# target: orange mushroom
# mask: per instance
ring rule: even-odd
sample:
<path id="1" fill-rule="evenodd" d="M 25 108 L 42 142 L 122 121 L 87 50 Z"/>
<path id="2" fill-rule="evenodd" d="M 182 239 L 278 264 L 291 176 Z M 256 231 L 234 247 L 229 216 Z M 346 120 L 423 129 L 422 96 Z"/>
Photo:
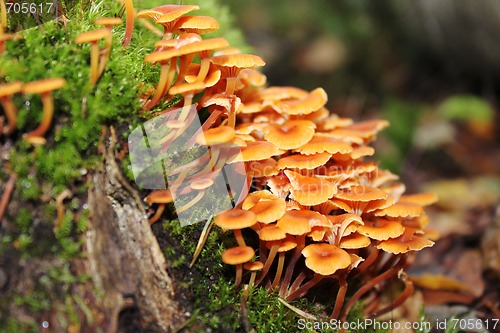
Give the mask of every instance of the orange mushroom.
<path id="1" fill-rule="evenodd" d="M 239 286 L 241 282 L 242 274 L 242 265 L 245 263 L 250 261 L 255 255 L 255 251 L 249 246 L 240 246 L 232 248 L 225 250 L 222 254 L 222 261 L 227 264 L 236 266 L 236 270 L 235 287 Z"/>
<path id="2" fill-rule="evenodd" d="M 219 214 L 215 218 L 215 224 L 224 229 L 232 230 L 239 246 L 241 247 L 246 245 L 244 239 L 242 235 L 241 229 L 253 226 L 257 221 L 256 216 L 253 212 L 240 209 L 236 208 L 232 208 L 234 209 L 227 210 Z"/>
<path id="3" fill-rule="evenodd" d="M 299 148 L 309 142 L 312 138 L 315 132 L 316 125 L 312 122 L 307 120 L 291 120 L 282 125 L 274 124 L 268 125 L 264 130 L 264 138 L 278 147 L 278 148 L 287 150 Z"/>
<path id="4" fill-rule="evenodd" d="M 152 205 L 153 203 L 160 204 L 154 216 L 149 219 L 149 223 L 152 224 L 156 222 L 160 218 L 164 211 L 166 204 L 170 203 L 174 201 L 174 196 L 172 192 L 168 189 L 166 190 L 158 190 L 153 192 L 144 199 L 144 200 L 148 205 Z"/>
<path id="5" fill-rule="evenodd" d="M 54 106 L 52 92 L 63 87 L 67 82 L 61 78 L 51 78 L 31 82 L 24 85 L 22 88 L 23 93 L 28 94 L 40 94 L 42 99 L 43 111 L 42 122 L 36 129 L 24 135 L 24 139 L 30 142 L 45 142 L 43 136 L 49 128 L 53 117 L 54 110 Z"/>
<path id="6" fill-rule="evenodd" d="M 100 53 L 99 42 L 102 38 L 107 40 L 111 39 L 112 34 L 110 30 L 106 28 L 101 29 L 88 32 L 82 33 L 76 37 L 75 42 L 78 44 L 91 43 L 91 55 L 90 64 L 91 68 L 90 73 L 90 79 L 91 85 L 95 85 L 99 79 L 100 73 L 100 68 L 104 68 L 107 62 L 107 58 L 102 59 L 103 64 L 99 64 L 100 60 Z"/>
<path id="7" fill-rule="evenodd" d="M 2 105 L 3 109 L 8 121 L 8 127 L 3 129 L 2 133 L 5 135 L 11 135 L 16 128 L 17 120 L 17 110 L 12 98 L 13 95 L 20 92 L 22 88 L 22 81 L 16 81 L 14 82 L 5 84 L 0 86 L 0 104 Z"/>
<path id="8" fill-rule="evenodd" d="M 135 11 L 134 9 L 133 0 L 124 0 L 125 1 L 126 19 L 126 26 L 123 43 L 123 46 L 128 46 L 131 40 L 134 24 Z"/>

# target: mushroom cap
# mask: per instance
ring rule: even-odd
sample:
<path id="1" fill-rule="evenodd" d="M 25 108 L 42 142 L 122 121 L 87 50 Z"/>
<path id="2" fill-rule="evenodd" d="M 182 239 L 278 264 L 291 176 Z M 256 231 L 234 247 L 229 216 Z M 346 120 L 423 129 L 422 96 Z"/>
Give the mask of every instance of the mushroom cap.
<path id="1" fill-rule="evenodd" d="M 206 88 L 205 84 L 202 82 L 194 82 L 192 83 L 185 83 L 177 84 L 171 87 L 170 86 L 169 92 L 168 90 L 169 95 L 186 94 L 184 95 L 193 94 L 200 92 Z"/>
<path id="2" fill-rule="evenodd" d="M 200 179 L 197 179 L 191 182 L 190 187 L 194 190 L 202 190 L 207 188 L 213 185 L 213 180 L 208 178 L 204 178 Z"/>
<path id="3" fill-rule="evenodd" d="M 225 211 L 217 215 L 214 220 L 215 224 L 224 229 L 231 229 L 229 230 L 241 229 L 252 226 L 257 223 L 257 218 L 254 212 L 236 208 L 234 208 Z"/>
<path id="4" fill-rule="evenodd" d="M 375 153 L 375 149 L 373 147 L 365 146 L 361 146 L 355 148 L 351 151 L 350 156 L 353 159 L 358 159 L 365 156 L 371 156 Z"/>
<path id="5" fill-rule="evenodd" d="M 0 98 L 7 96 L 8 96 L 21 92 L 23 85 L 24 84 L 20 81 L 15 81 L 13 82 L 0 85 Z"/>
<path id="6" fill-rule="evenodd" d="M 316 125 L 312 122 L 307 120 L 291 120 L 282 125 L 274 124 L 268 125 L 264 130 L 264 138 L 278 147 L 278 148 L 287 150 L 299 148 L 309 142 L 312 138 L 315 132 Z"/>
<path id="7" fill-rule="evenodd" d="M 355 232 L 349 235 L 348 235 L 341 238 L 339 246 L 343 249 L 358 249 L 363 248 L 368 246 L 371 242 L 370 238 L 357 232 Z"/>
<path id="8" fill-rule="evenodd" d="M 316 273 L 322 275 L 329 275 L 334 274 L 337 270 L 347 268 L 351 263 L 351 257 L 347 252 L 334 245 L 325 243 L 311 244 L 305 247 L 302 251 L 302 253 L 306 259 L 305 263 L 307 267 Z"/>
<path id="9" fill-rule="evenodd" d="M 333 196 L 337 191 L 337 187 L 332 183 L 326 180 L 316 177 L 312 177 L 304 176 L 299 173 L 289 170 L 283 171 L 290 181 L 292 197 L 302 205 L 309 206 L 318 205 L 325 202 Z"/>
<path id="10" fill-rule="evenodd" d="M 45 93 L 62 88 L 66 84 L 66 80 L 62 78 L 49 78 L 27 83 L 22 88 L 23 93 L 28 94 L 41 94 Z"/>
<path id="11" fill-rule="evenodd" d="M 285 199 L 281 198 L 274 199 L 262 199 L 251 208 L 249 209 L 257 215 L 257 221 L 264 223 L 270 223 L 275 221 L 282 217 L 285 213 L 286 209 L 286 204 Z"/>
<path id="12" fill-rule="evenodd" d="M 239 80 L 245 83 L 246 86 L 258 87 L 262 87 L 266 84 L 267 80 L 266 76 L 260 72 L 254 69 L 249 68 L 245 68 L 239 72 L 238 77 Z"/>
<path id="13" fill-rule="evenodd" d="M 263 268 L 264 264 L 262 262 L 258 261 L 253 261 L 255 262 L 248 262 L 243 265 L 244 269 L 245 269 L 252 272 L 259 271 Z"/>
<path id="14" fill-rule="evenodd" d="M 173 202 L 174 198 L 174 197 L 170 190 L 166 189 L 168 190 L 158 190 L 154 191 L 145 198 L 144 201 L 149 205 L 153 204 L 154 203 L 161 204 L 165 204 Z"/>
<path id="15" fill-rule="evenodd" d="M 289 99 L 303 99 L 308 97 L 310 93 L 307 91 L 299 88 L 286 86 L 280 86 L 278 87 L 269 87 L 259 92 L 260 99 L 264 101 L 273 101 Z"/>
<path id="16" fill-rule="evenodd" d="M 288 211 L 277 221 L 277 226 L 283 230 L 288 234 L 293 235 L 303 235 L 308 233 L 312 230 L 312 226 L 321 223 L 328 223 L 325 216 L 317 212 L 312 211 L 308 210 L 291 210 L 293 211 Z"/>
<path id="17" fill-rule="evenodd" d="M 316 133 L 309 142 L 300 147 L 295 150 L 304 155 L 310 155 L 320 153 L 327 152 L 331 154 L 347 154 L 351 153 L 353 149 L 351 144 L 340 140 L 334 139 L 327 135 L 324 135 L 320 133 Z"/>
<path id="18" fill-rule="evenodd" d="M 221 50 L 216 51 L 214 54 L 214 56 L 217 55 L 226 55 L 241 54 L 241 50 L 235 47 L 228 47 Z"/>
<path id="19" fill-rule="evenodd" d="M 245 161 L 244 162 L 260 160 L 266 159 L 272 156 L 280 155 L 284 152 L 279 149 L 273 144 L 269 142 L 265 141 L 256 141 L 252 142 L 247 142 L 247 146 L 241 148 L 241 154 L 238 154 L 232 161 L 231 159 L 230 163 Z"/>
<path id="20" fill-rule="evenodd" d="M 174 26 L 173 31 L 181 31 L 191 33 L 202 34 L 209 33 L 215 31 L 219 29 L 219 25 L 216 19 L 208 16 L 183 16 L 178 19 Z"/>
<path id="21" fill-rule="evenodd" d="M 99 29 L 92 31 L 82 33 L 75 38 L 75 43 L 80 44 L 92 42 L 96 42 L 107 37 L 111 35 L 111 33 L 108 29 L 104 28 L 103 29 Z"/>
<path id="22" fill-rule="evenodd" d="M 417 251 L 422 249 L 426 247 L 430 247 L 434 245 L 434 242 L 421 236 L 415 235 L 408 237 L 405 236 L 405 232 L 403 235 L 399 237 L 382 241 L 376 247 L 386 252 L 395 254 L 404 253 L 411 251 Z"/>
<path id="23" fill-rule="evenodd" d="M 416 203 L 410 202 L 398 202 L 388 207 L 375 212 L 374 215 L 377 216 L 400 217 L 416 217 L 422 215 L 424 211 L 422 206 Z"/>
<path id="24" fill-rule="evenodd" d="M 160 18 L 164 20 L 160 23 L 167 22 L 172 21 L 192 11 L 199 9 L 199 6 L 191 5 L 180 5 L 166 4 L 168 5 L 163 5 L 155 7 L 151 9 L 141 10 L 137 15 L 138 18 L 149 18 L 155 20 L 155 22 L 159 23 L 158 21 Z"/>
<path id="25" fill-rule="evenodd" d="M 248 54 L 232 54 L 230 55 L 217 55 L 210 58 L 210 61 L 220 69 L 223 76 L 226 77 L 236 77 L 240 70 L 244 68 L 251 68 L 264 66 L 265 62 L 259 56 Z"/>
<path id="26" fill-rule="evenodd" d="M 196 138 L 196 142 L 201 145 L 209 145 L 207 146 L 215 145 L 223 143 L 231 142 L 231 141 L 235 136 L 235 131 L 232 127 L 228 126 L 220 126 L 215 128 L 211 128 L 199 134 Z"/>
<path id="27" fill-rule="evenodd" d="M 260 190 L 251 193 L 247 195 L 242 204 L 242 209 L 247 210 L 251 209 L 254 206 L 260 201 L 263 199 L 266 200 L 270 200 L 277 199 L 279 198 L 270 192 L 271 191 L 265 190 Z"/>
<path id="28" fill-rule="evenodd" d="M 272 158 L 267 158 L 267 159 L 256 161 L 252 161 L 247 164 L 247 172 L 249 176 L 260 178 L 261 177 L 267 177 L 276 175 L 280 172 L 277 167 L 277 161 Z"/>
<path id="29" fill-rule="evenodd" d="M 194 54 L 202 52 L 211 51 L 223 48 L 229 45 L 229 43 L 226 39 L 222 38 L 212 38 L 210 39 L 202 40 L 198 41 L 194 41 L 190 43 L 185 44 L 179 47 L 180 55 L 189 54 Z"/>
<path id="30" fill-rule="evenodd" d="M 286 238 L 281 240 L 273 241 L 266 242 L 266 247 L 270 249 L 275 245 L 279 245 L 277 252 L 285 252 L 295 248 L 297 245 L 297 243 L 294 236 L 290 235 L 286 235 Z"/>
<path id="31" fill-rule="evenodd" d="M 395 238 L 400 236 L 404 233 L 405 229 L 400 222 L 381 218 L 375 218 L 374 221 L 365 221 L 364 225 L 358 226 L 357 231 L 361 234 L 376 240 L 386 240 L 391 238 Z"/>
<path id="32" fill-rule="evenodd" d="M 102 17 L 95 20 L 95 24 L 99 25 L 110 26 L 118 25 L 124 22 L 123 21 L 123 20 L 117 17 Z"/>
<path id="33" fill-rule="evenodd" d="M 232 248 L 225 250 L 222 254 L 222 261 L 227 264 L 232 265 L 237 265 L 245 263 L 251 260 L 255 256 L 255 252 L 252 247 L 248 246 L 240 246 Z"/>
<path id="34" fill-rule="evenodd" d="M 304 115 L 309 114 L 320 109 L 327 103 L 328 97 L 326 93 L 323 88 L 317 88 L 311 92 L 308 96 L 302 99 L 286 100 L 280 100 L 270 104 L 270 106 L 280 113 L 291 115 Z"/>
<path id="35" fill-rule="evenodd" d="M 375 200 L 379 200 L 386 199 L 389 195 L 384 191 L 380 189 L 372 187 L 359 185 L 360 186 L 353 186 L 345 190 L 337 192 L 335 195 L 335 197 L 342 200 L 351 201 L 356 201 L 367 202 Z"/>
<path id="36" fill-rule="evenodd" d="M 268 225 L 266 226 L 265 226 L 259 230 L 259 239 L 265 241 L 274 241 L 281 240 L 286 238 L 286 233 L 282 229 L 275 225 Z"/>
<path id="37" fill-rule="evenodd" d="M 286 169 L 284 168 L 293 169 L 306 169 L 310 170 L 326 164 L 331 158 L 331 154 L 327 153 L 319 153 L 312 155 L 303 155 L 299 154 L 291 155 L 284 157 L 279 160 L 277 164 L 278 169 Z"/>

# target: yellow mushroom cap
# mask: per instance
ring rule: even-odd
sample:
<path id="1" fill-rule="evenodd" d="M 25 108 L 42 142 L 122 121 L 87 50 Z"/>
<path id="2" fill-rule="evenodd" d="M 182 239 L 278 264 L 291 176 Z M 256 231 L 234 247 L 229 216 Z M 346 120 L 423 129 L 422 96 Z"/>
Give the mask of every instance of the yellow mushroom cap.
<path id="1" fill-rule="evenodd" d="M 274 109 L 280 113 L 291 115 L 306 115 L 318 110 L 323 107 L 326 103 L 328 99 L 326 92 L 321 88 L 317 88 L 310 93 L 307 97 L 303 99 L 293 100 L 280 100 L 273 103 L 271 105 Z"/>
<path id="2" fill-rule="evenodd" d="M 259 230 L 259 239 L 265 241 L 272 241 L 281 240 L 286 238 L 286 234 L 282 229 L 275 225 L 268 225 L 266 226 L 265 226 Z"/>
<path id="3" fill-rule="evenodd" d="M 241 69 L 246 68 L 251 68 L 263 66 L 266 64 L 259 56 L 248 54 L 232 54 L 230 55 L 219 55 L 211 57 L 210 60 L 213 64 L 219 67 L 223 76 L 228 77 L 235 77 Z"/>
<path id="4" fill-rule="evenodd" d="M 205 179 L 197 179 L 191 182 L 190 187 L 195 190 L 202 190 L 207 188 L 213 185 L 213 180 L 208 178 L 203 178 Z"/>
<path id="5" fill-rule="evenodd" d="M 185 31 L 183 32 L 202 34 L 209 33 L 215 31 L 219 29 L 219 25 L 216 19 L 208 16 L 183 16 L 178 19 L 174 26 L 173 30 L 176 31 Z"/>
<path id="6" fill-rule="evenodd" d="M 284 152 L 271 143 L 266 141 L 255 141 L 253 142 L 247 142 L 247 147 L 241 147 L 241 154 L 238 154 L 230 163 L 246 161 L 244 162 L 252 161 L 261 160 L 269 158 L 272 156 L 280 155 Z"/>
<path id="7" fill-rule="evenodd" d="M 347 252 L 334 245 L 325 243 L 320 243 L 318 244 L 311 244 L 305 247 L 302 251 L 302 253 L 306 259 L 305 263 L 307 267 L 316 273 L 322 275 L 329 275 L 334 274 L 337 270 L 347 268 L 351 263 L 351 257 Z"/>
<path id="8" fill-rule="evenodd" d="M 209 129 L 199 134 L 196 138 L 196 142 L 201 145 L 209 145 L 207 146 L 215 145 L 223 143 L 231 142 L 231 141 L 235 136 L 235 131 L 232 127 L 228 126 L 221 126 Z"/>
<path id="9" fill-rule="evenodd" d="M 358 249 L 366 247 L 371 244 L 371 242 L 370 238 L 357 232 L 352 233 L 352 234 L 345 236 L 341 238 L 339 246 L 343 249 Z"/>
<path id="10" fill-rule="evenodd" d="M 177 84 L 171 87 L 168 91 L 169 95 L 185 94 L 189 94 L 189 93 L 193 94 L 199 92 L 200 92 L 206 88 L 205 84 L 202 82 L 194 82 L 192 83 L 185 83 Z"/>
<path id="11" fill-rule="evenodd" d="M 417 251 L 422 249 L 426 247 L 430 247 L 434 245 L 434 242 L 421 236 L 414 234 L 420 230 L 413 228 L 405 227 L 405 231 L 401 236 L 383 241 L 380 242 L 376 247 L 383 250 L 383 251 L 395 254 L 404 253 L 411 251 Z"/>
<path id="12" fill-rule="evenodd" d="M 337 191 L 337 187 L 332 183 L 326 180 L 316 177 L 312 177 L 304 176 L 299 173 L 289 170 L 283 171 L 290 181 L 291 187 L 292 197 L 301 204 L 308 206 L 318 205 L 325 202 L 333 196 Z"/>
<path id="13" fill-rule="evenodd" d="M 222 261 L 227 264 L 232 265 L 237 265 L 245 263 L 251 260 L 255 256 L 255 252 L 252 247 L 248 246 L 240 246 L 232 248 L 225 250 L 222 254 Z"/>
<path id="14" fill-rule="evenodd" d="M 123 20 L 117 17 L 103 17 L 96 19 L 95 24 L 99 25 L 110 26 L 118 25 L 124 22 L 123 21 Z"/>
<path id="15" fill-rule="evenodd" d="M 249 209 L 257 215 L 257 221 L 264 223 L 270 223 L 275 221 L 282 217 L 285 213 L 286 209 L 286 204 L 285 199 L 281 198 L 277 198 L 275 199 L 262 199 L 252 207 Z"/>
<path id="16" fill-rule="evenodd" d="M 290 235 L 286 235 L 286 238 L 282 239 L 283 240 L 272 241 L 266 242 L 266 247 L 270 249 L 275 245 L 279 245 L 277 252 L 285 252 L 293 249 L 298 246 L 294 236 Z"/>
<path id="17" fill-rule="evenodd" d="M 159 17 L 161 18 L 156 19 L 156 23 L 159 24 L 171 22 L 192 11 L 198 10 L 200 6 L 192 5 L 164 5 L 153 8 L 156 10 L 159 10 L 164 14 Z"/>
<path id="18" fill-rule="evenodd" d="M 241 229 L 252 226 L 257 223 L 257 219 L 255 214 L 253 212 L 236 208 L 234 208 L 217 215 L 214 220 L 215 224 L 224 229 L 228 229 L 232 230 L 237 229 Z"/>
<path id="19" fill-rule="evenodd" d="M 262 269 L 264 265 L 262 262 L 256 261 L 254 262 L 248 262 L 243 265 L 244 269 L 245 269 L 252 272 L 258 271 Z"/>
<path id="20" fill-rule="evenodd" d="M 279 198 L 270 192 L 271 191 L 265 190 L 259 190 L 261 191 L 256 191 L 249 194 L 247 196 L 244 200 L 242 204 L 242 209 L 247 210 L 251 209 L 254 206 L 260 201 L 264 199 L 265 200 L 272 200 L 277 199 Z"/>
<path id="21" fill-rule="evenodd" d="M 149 205 L 153 204 L 151 203 L 164 204 L 173 202 L 174 198 L 170 190 L 166 189 L 168 190 L 157 190 L 153 192 L 144 199 L 145 202 Z"/>
<path id="22" fill-rule="evenodd" d="M 305 155 L 310 155 L 320 153 L 327 152 L 331 154 L 347 154 L 351 153 L 353 149 L 351 144 L 340 140 L 334 139 L 327 135 L 323 135 L 319 133 L 316 133 L 309 142 L 298 148 L 295 150 Z"/>
<path id="23" fill-rule="evenodd" d="M 353 186 L 345 190 L 338 192 L 335 196 L 336 198 L 348 201 L 356 201 L 369 202 L 369 201 L 385 199 L 388 197 L 388 194 L 384 191 L 380 189 L 372 187 L 359 185 L 360 186 Z"/>
<path id="24" fill-rule="evenodd" d="M 28 94 L 41 94 L 62 88 L 67 82 L 62 78 L 48 78 L 36 81 L 25 84 L 22 88 L 23 93 Z"/>
<path id="25" fill-rule="evenodd" d="M 78 44 L 80 44 L 92 42 L 96 42 L 107 37 L 111 35 L 111 33 L 108 29 L 104 28 L 92 31 L 82 33 L 76 37 L 75 42 Z"/>
<path id="26" fill-rule="evenodd" d="M 307 120 L 291 120 L 282 125 L 272 124 L 268 125 L 264 130 L 264 138 L 278 147 L 278 148 L 287 150 L 299 148 L 309 142 L 312 138 L 315 132 L 316 125 L 312 122 Z"/>
<path id="27" fill-rule="evenodd" d="M 317 153 L 319 154 L 307 155 L 303 155 L 299 154 L 287 156 L 279 160 L 277 164 L 278 169 L 286 169 L 284 168 L 293 169 L 308 169 L 310 170 L 326 164 L 330 160 L 331 154 L 327 153 Z"/>
<path id="28" fill-rule="evenodd" d="M 395 238 L 400 236 L 404 233 L 405 229 L 400 222 L 380 218 L 376 218 L 372 221 L 365 221 L 364 225 L 359 226 L 357 230 L 359 233 L 376 240 L 386 240 L 391 238 Z"/>
<path id="29" fill-rule="evenodd" d="M 285 213 L 282 218 L 278 220 L 277 225 L 288 234 L 293 235 L 303 235 L 308 233 L 312 230 L 312 226 L 321 223 L 327 223 L 326 217 L 321 214 L 320 213 L 308 210 L 292 210 Z"/>
<path id="30" fill-rule="evenodd" d="M 23 84 L 21 81 L 17 81 L 9 83 L 8 83 L 1 85 L 0 86 L 0 98 L 3 97 L 12 95 L 21 92 Z"/>

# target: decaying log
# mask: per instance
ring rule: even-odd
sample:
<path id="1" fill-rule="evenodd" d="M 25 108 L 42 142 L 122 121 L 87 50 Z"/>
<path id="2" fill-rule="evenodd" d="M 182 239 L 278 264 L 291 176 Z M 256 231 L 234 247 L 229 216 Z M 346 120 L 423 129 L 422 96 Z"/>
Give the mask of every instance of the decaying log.
<path id="1" fill-rule="evenodd" d="M 141 326 L 148 332 L 170 332 L 182 319 L 178 305 L 175 300 L 172 281 L 166 271 L 166 262 L 155 237 L 152 232 L 141 200 L 138 194 L 122 176 L 114 156 L 114 143 L 112 139 L 106 150 L 103 170 L 93 175 L 93 185 L 89 192 L 89 204 L 91 212 L 91 224 L 86 236 L 86 248 L 88 257 L 87 268 L 96 288 L 102 293 L 104 310 L 102 323 L 108 327 L 101 327 L 106 332 L 117 332 L 119 312 L 132 304 L 139 310 Z"/>

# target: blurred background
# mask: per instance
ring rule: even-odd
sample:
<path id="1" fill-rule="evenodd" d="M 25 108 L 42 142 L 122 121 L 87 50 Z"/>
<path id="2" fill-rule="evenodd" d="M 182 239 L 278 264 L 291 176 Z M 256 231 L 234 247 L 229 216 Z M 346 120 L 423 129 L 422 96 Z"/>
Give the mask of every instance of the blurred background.
<path id="1" fill-rule="evenodd" d="M 500 92 L 500 1 L 470 0 L 392 0 L 388 1 L 310 0 L 253 1 L 225 0 L 235 18 L 235 25 L 241 28 L 254 53 L 263 57 L 268 64 L 263 68 L 270 85 L 295 86 L 309 90 L 322 86 L 329 95 L 328 108 L 334 113 L 357 120 L 375 118 L 388 119 L 392 126 L 384 130 L 375 144 L 376 152 L 374 159 L 381 161 L 381 165 L 400 175 L 409 193 L 432 191 L 439 195 L 441 201 L 428 210 L 432 226 L 440 235 L 440 239 L 434 248 L 424 252 L 417 259 L 412 271 L 420 288 L 406 310 L 408 318 L 416 316 L 410 309 L 425 301 L 429 316 L 442 316 L 470 315 L 485 318 L 500 318 L 499 304 L 500 268 L 500 145 L 498 99 Z"/>

